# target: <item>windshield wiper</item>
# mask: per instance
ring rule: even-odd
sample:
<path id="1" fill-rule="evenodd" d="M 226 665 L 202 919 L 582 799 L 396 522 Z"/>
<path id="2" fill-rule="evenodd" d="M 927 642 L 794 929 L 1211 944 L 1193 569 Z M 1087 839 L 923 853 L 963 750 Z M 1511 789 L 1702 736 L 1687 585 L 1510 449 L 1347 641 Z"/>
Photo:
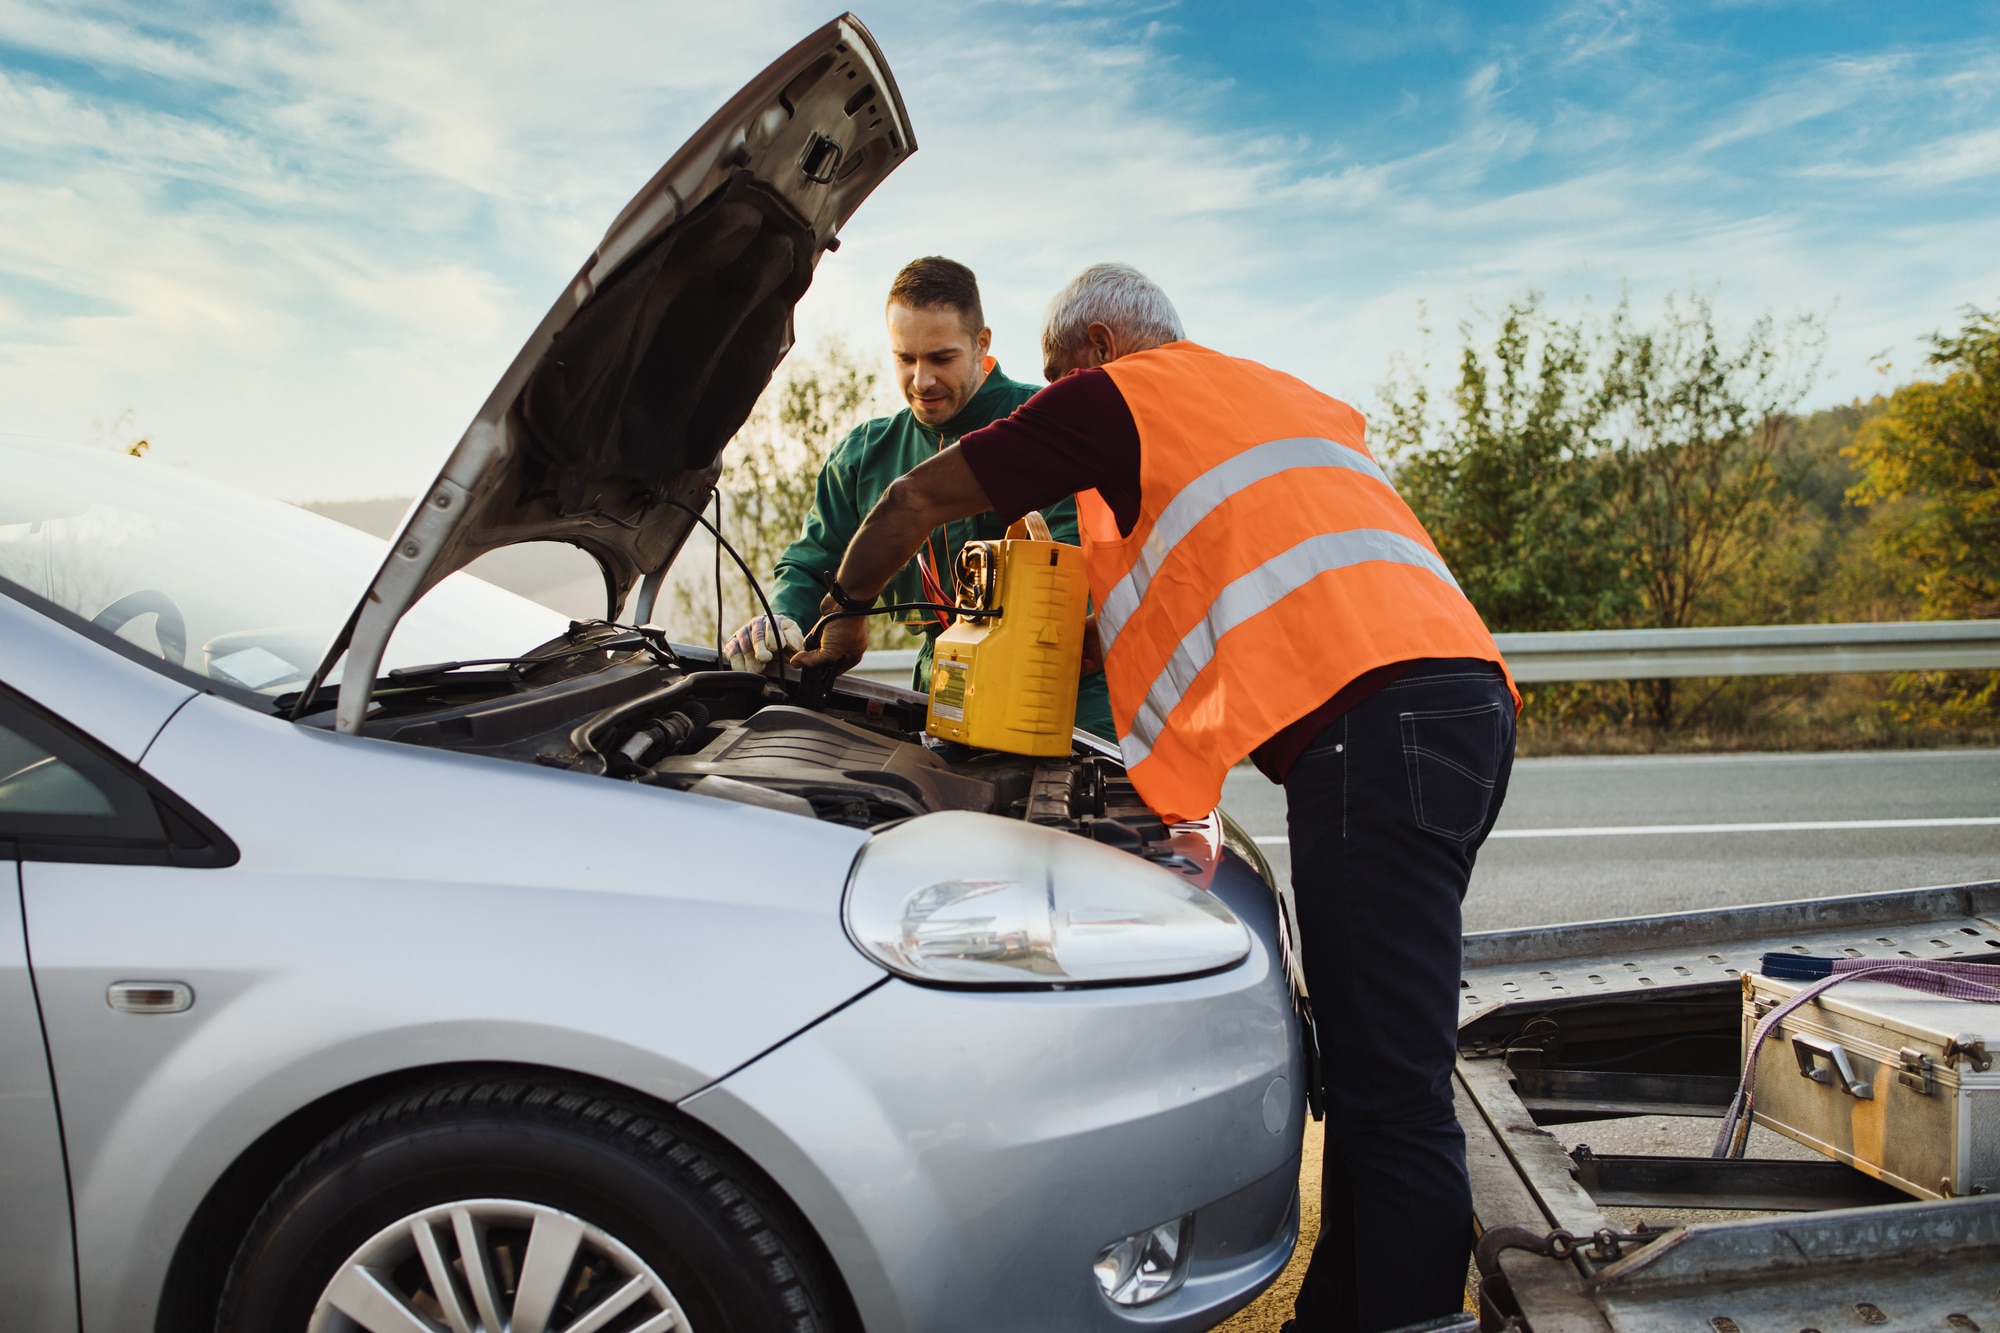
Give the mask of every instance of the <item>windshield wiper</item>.
<path id="1" fill-rule="evenodd" d="M 459 660 L 392 668 L 385 679 L 399 682 L 445 674 L 469 667 L 537 665 L 600 651 L 608 652 L 641 647 L 653 649 L 654 645 L 646 636 L 636 630 L 586 645 L 543 656 Z"/>
<path id="2" fill-rule="evenodd" d="M 395 668 L 376 681 L 376 688 L 399 687 L 401 692 L 409 692 L 412 686 L 468 667 L 499 666 L 511 668 L 557 662 L 595 652 L 612 652 L 636 648 L 645 648 L 660 665 L 675 666 L 679 665 L 662 632 L 620 627 L 623 632 L 597 641 L 555 653 L 501 658 L 457 660 Z M 332 705 L 337 698 L 338 684 L 324 684 L 307 705 L 296 691 L 273 699 L 274 709 L 281 715 L 301 716 L 309 709 Z M 513 670 L 493 674 L 520 684 Z"/>

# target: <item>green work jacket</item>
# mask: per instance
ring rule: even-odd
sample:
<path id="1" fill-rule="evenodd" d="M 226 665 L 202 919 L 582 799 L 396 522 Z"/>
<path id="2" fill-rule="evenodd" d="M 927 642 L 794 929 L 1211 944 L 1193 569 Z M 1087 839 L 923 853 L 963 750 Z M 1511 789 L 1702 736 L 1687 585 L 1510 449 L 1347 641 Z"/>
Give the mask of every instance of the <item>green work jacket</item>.
<path id="1" fill-rule="evenodd" d="M 833 451 L 817 477 L 814 505 L 799 536 L 779 558 L 770 597 L 774 610 L 809 628 L 816 620 L 824 590 L 820 577 L 831 579 L 861 522 L 890 484 L 962 435 L 1005 417 L 1037 391 L 1036 387 L 1006 378 L 996 363 L 965 408 L 938 429 L 924 424 L 907 408 L 887 417 L 873 419 L 852 430 Z M 1006 528 L 992 511 L 948 524 L 932 536 L 932 549 L 943 556 L 937 571 L 947 590 L 964 542 L 1002 539 Z M 1080 681 L 1076 725 L 1101 737 L 1115 739 L 1104 675 L 1095 672 Z M 877 604 L 926 601 L 918 566 L 914 559 L 891 579 Z M 940 629 L 934 616 L 907 626 L 911 635 L 921 636 L 920 656 L 911 687 L 928 693 L 932 642 Z M 1067 498 L 1043 512 L 1055 540 L 1078 544 L 1074 500 Z"/>

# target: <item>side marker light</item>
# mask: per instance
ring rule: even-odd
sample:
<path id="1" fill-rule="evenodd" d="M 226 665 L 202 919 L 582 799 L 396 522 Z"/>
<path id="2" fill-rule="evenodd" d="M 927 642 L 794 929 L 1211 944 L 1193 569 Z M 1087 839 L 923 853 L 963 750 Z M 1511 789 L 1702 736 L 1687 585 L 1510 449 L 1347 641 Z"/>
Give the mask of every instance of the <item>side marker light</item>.
<path id="1" fill-rule="evenodd" d="M 110 1007 L 118 1012 L 136 1014 L 170 1014 L 183 1012 L 191 1007 L 194 997 L 191 987 L 184 983 L 175 981 L 125 981 L 111 984 L 107 992 L 107 1001 Z"/>

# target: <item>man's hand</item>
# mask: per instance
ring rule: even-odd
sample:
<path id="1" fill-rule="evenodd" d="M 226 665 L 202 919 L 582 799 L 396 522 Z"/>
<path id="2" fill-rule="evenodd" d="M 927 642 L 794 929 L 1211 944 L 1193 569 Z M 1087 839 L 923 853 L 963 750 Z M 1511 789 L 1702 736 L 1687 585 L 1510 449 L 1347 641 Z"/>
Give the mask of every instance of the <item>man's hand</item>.
<path id="1" fill-rule="evenodd" d="M 769 619 L 761 616 L 754 618 L 739 629 L 725 645 L 724 656 L 733 670 L 760 673 L 775 659 L 782 660 L 785 656 L 804 648 L 804 635 L 797 623 L 787 616 L 777 615 L 777 634 L 772 633 Z"/>
<path id="2" fill-rule="evenodd" d="M 982 513 L 992 506 L 956 443 L 900 477 L 887 488 L 849 543 L 835 581 L 853 599 L 872 602 L 921 546 L 932 531 L 950 521 Z M 794 661 L 800 668 L 832 666 L 844 672 L 859 662 L 867 646 L 866 620 L 857 616 L 828 623 L 819 648 L 801 653 Z M 840 609 L 830 596 L 821 605 L 822 615 Z"/>
<path id="3" fill-rule="evenodd" d="M 1104 668 L 1104 653 L 1096 615 L 1092 614 L 1086 618 L 1084 625 L 1084 641 L 1079 673 L 1080 677 L 1102 672 Z"/>
<path id="4" fill-rule="evenodd" d="M 856 615 L 826 623 L 821 632 L 819 648 L 802 651 L 793 657 L 793 664 L 801 668 L 833 666 L 837 674 L 849 670 L 860 662 L 867 648 L 867 618 Z M 822 601 L 821 611 L 824 616 L 840 609 L 830 596 Z"/>

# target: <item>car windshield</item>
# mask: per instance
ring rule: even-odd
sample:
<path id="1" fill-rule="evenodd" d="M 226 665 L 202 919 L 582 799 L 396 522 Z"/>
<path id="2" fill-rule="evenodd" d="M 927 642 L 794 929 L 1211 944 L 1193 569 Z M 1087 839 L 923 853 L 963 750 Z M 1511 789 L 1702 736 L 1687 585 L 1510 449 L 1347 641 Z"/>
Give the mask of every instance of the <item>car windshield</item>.
<path id="1" fill-rule="evenodd" d="M 173 662 L 229 686 L 271 696 L 298 689 L 310 675 L 384 560 L 387 543 L 331 519 L 205 481 L 159 461 L 0 435 L 0 576 Z M 519 655 L 565 632 L 568 618 L 461 572 L 433 588 L 398 625 L 383 666 Z"/>

